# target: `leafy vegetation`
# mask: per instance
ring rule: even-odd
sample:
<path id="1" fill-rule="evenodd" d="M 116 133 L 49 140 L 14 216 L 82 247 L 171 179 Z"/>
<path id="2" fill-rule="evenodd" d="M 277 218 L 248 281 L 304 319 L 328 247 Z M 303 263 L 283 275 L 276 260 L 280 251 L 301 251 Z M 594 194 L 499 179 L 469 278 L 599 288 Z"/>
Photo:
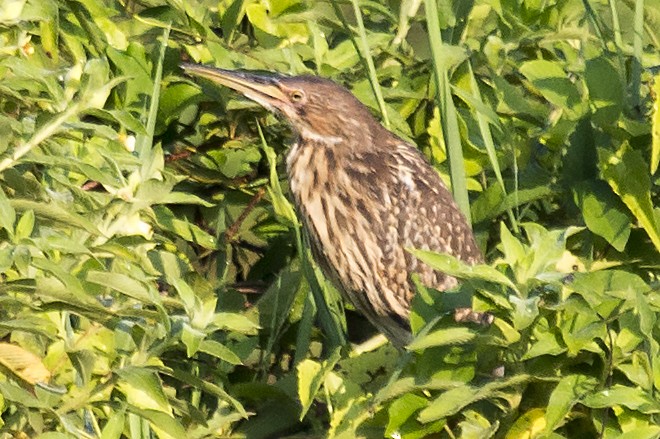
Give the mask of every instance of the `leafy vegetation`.
<path id="1" fill-rule="evenodd" d="M 660 438 L 660 223 L 658 166 L 660 162 L 660 4 L 649 1 L 455 1 L 167 0 L 6 0 L 0 6 L 0 332 L 0 434 L 4 437 L 70 438 L 355 437 L 462 437 L 466 438 L 599 437 Z M 467 267 L 449 257 L 411 249 L 419 259 L 465 280 L 458 291 L 439 293 L 419 284 L 412 320 L 416 338 L 404 354 L 385 344 L 345 345 L 362 341 L 374 334 L 351 309 L 345 313 L 336 293 L 313 265 L 287 194 L 283 165 L 289 131 L 280 120 L 230 91 L 186 78 L 177 65 L 181 59 L 223 67 L 317 74 L 345 84 L 397 134 L 416 143 L 449 182 L 463 209 L 468 210 L 489 266 Z M 494 317 L 492 325 L 454 322 L 449 310 L 468 303 Z"/>

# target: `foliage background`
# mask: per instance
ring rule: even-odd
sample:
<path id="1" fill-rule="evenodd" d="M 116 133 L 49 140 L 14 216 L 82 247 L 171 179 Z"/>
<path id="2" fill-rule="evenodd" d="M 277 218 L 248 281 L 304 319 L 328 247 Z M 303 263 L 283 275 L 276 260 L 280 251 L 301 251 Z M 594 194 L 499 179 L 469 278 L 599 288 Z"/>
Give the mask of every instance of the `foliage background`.
<path id="1" fill-rule="evenodd" d="M 1 437 L 77 438 L 346 437 L 660 437 L 659 250 L 660 81 L 653 81 L 660 64 L 660 4 L 644 0 L 336 1 L 4 0 L 0 6 L 0 297 Z M 311 263 L 295 216 L 287 200 L 283 161 L 289 132 L 283 123 L 230 91 L 184 77 L 177 64 L 183 59 L 228 68 L 260 69 L 327 76 L 349 87 L 391 130 L 416 143 L 449 182 L 450 169 L 455 196 L 466 207 L 468 190 L 473 225 L 490 265 L 470 269 L 445 256 L 418 252 L 420 258 L 466 280 L 458 292 L 439 294 L 420 285 L 412 322 L 418 337 L 404 354 L 384 344 L 343 350 L 345 325 L 351 342 L 365 341 L 373 332 L 349 309 L 346 316 L 336 294 Z M 492 326 L 456 325 L 445 311 L 470 298 L 474 307 L 494 314 Z"/>

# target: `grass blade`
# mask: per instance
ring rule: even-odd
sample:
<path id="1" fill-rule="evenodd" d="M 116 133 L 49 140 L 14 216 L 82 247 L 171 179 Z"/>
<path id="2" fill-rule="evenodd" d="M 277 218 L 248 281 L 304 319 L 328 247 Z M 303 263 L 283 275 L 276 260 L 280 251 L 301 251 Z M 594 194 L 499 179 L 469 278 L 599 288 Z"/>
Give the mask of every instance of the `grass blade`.
<path id="1" fill-rule="evenodd" d="M 633 29 L 633 56 L 631 68 L 630 88 L 631 104 L 633 109 L 638 110 L 641 102 L 640 90 L 641 86 L 642 63 L 643 47 L 644 21 L 644 0 L 636 0 L 635 3 Z"/>
<path id="2" fill-rule="evenodd" d="M 357 0 L 352 0 L 352 3 L 358 27 L 357 31 L 360 38 L 360 45 L 355 38 L 353 32 L 343 16 L 341 9 L 334 0 L 332 2 L 337 15 L 346 29 L 357 52 L 362 62 L 365 63 L 369 74 L 370 83 L 379 107 L 383 123 L 389 129 L 390 124 L 385 103 L 377 76 L 375 65 L 371 55 L 363 20 L 362 14 Z"/>
<path id="3" fill-rule="evenodd" d="M 475 108 L 475 112 L 481 136 L 484 142 L 486 148 L 487 154 L 499 185 L 502 189 L 503 197 L 507 198 L 507 193 L 499 165 L 489 124 L 485 116 Z M 477 82 L 472 69 L 472 65 L 468 63 L 473 96 L 479 103 L 483 103 Z M 519 227 L 515 216 L 511 207 L 506 208 L 512 228 L 517 235 L 519 232 Z"/>
<path id="4" fill-rule="evenodd" d="M 654 83 L 653 87 L 654 93 L 653 112 L 651 124 L 652 124 L 652 145 L 650 169 L 651 175 L 654 175 L 660 164 L 660 75 L 656 75 L 654 78 Z"/>
<path id="5" fill-rule="evenodd" d="M 139 155 L 142 164 L 141 173 L 142 181 L 145 181 L 153 176 L 154 173 L 162 169 L 164 163 L 162 153 L 156 153 L 153 148 L 153 140 L 159 104 L 163 65 L 170 31 L 169 26 L 163 30 L 160 53 L 156 65 L 156 70 L 154 74 L 153 83 L 146 122 L 146 133 L 136 135 L 136 151 Z"/>
<path id="6" fill-rule="evenodd" d="M 437 7 L 435 0 L 425 0 L 425 11 L 434 70 L 434 75 L 438 92 L 436 96 L 441 118 L 442 132 L 448 155 L 453 196 L 459 207 L 469 222 L 471 217 L 466 177 L 463 161 L 463 154 L 458 122 L 458 116 L 452 98 L 448 72 L 448 68 L 443 61 L 445 57 L 439 24 L 439 19 Z"/>

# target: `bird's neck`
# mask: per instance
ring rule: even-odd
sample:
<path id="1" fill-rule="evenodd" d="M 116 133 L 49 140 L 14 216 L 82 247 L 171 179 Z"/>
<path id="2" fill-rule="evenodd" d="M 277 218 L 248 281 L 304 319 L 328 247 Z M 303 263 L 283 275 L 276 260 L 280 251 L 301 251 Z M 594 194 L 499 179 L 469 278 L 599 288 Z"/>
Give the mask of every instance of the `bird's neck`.
<path id="1" fill-rule="evenodd" d="M 297 134 L 298 139 L 297 142 L 301 144 L 316 144 L 328 146 L 333 146 L 338 144 L 345 140 L 342 137 L 330 134 L 323 134 L 306 127 L 302 127 Z"/>

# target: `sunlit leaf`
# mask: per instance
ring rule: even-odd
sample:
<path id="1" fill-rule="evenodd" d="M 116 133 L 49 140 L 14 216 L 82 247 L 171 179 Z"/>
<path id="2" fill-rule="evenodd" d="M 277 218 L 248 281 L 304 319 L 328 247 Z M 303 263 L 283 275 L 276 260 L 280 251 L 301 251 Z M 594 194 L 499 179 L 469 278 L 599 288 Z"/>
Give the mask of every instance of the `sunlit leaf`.
<path id="1" fill-rule="evenodd" d="M 502 284 L 516 291 L 516 286 L 503 274 L 492 267 L 487 265 L 469 265 L 448 254 L 437 253 L 425 250 L 412 249 L 408 249 L 409 252 L 419 259 L 438 271 L 463 279 L 477 279 Z"/>
<path id="2" fill-rule="evenodd" d="M 439 329 L 418 337 L 411 342 L 407 347 L 408 350 L 421 350 L 431 347 L 465 343 L 473 339 L 476 335 L 473 331 L 467 328 L 458 327 L 456 328 Z"/>
<path id="3" fill-rule="evenodd" d="M 19 346 L 7 343 L 0 343 L 0 364 L 4 368 L 28 383 L 33 385 L 39 382 L 48 383 L 51 377 L 51 373 L 44 365 L 42 359 L 31 352 Z"/>
<path id="4" fill-rule="evenodd" d="M 588 396 L 582 401 L 586 406 L 596 408 L 602 408 L 622 406 L 645 413 L 660 413 L 660 403 L 645 391 L 639 388 L 628 387 L 617 384 L 611 387 Z"/>
<path id="5" fill-rule="evenodd" d="M 325 379 L 339 359 L 339 350 L 336 350 L 332 358 L 322 363 L 315 362 L 311 360 L 304 360 L 297 365 L 298 394 L 301 400 L 302 408 L 300 419 L 304 418 Z"/>
<path id="6" fill-rule="evenodd" d="M 653 105 L 652 128 L 652 151 L 650 163 L 650 169 L 651 175 L 654 175 L 657 170 L 660 163 L 660 75 L 655 75 L 653 83 L 654 98 Z"/>
<path id="7" fill-rule="evenodd" d="M 649 176 L 647 171 L 648 167 L 639 152 L 634 150 L 627 144 L 623 144 L 615 153 L 611 154 L 603 150 L 599 150 L 600 164 L 604 178 L 631 211 L 640 224 L 645 230 L 658 251 L 660 251 L 660 226 L 656 220 L 651 199 L 650 189 L 651 185 Z"/>
<path id="8" fill-rule="evenodd" d="M 132 367 L 120 369 L 116 371 L 120 378 L 118 384 L 118 388 L 126 397 L 127 402 L 138 409 L 147 410 L 152 410 L 171 415 L 172 409 L 163 390 L 162 384 L 155 372 L 144 368 Z"/>
<path id="9" fill-rule="evenodd" d="M 509 428 L 505 437 L 507 439 L 530 439 L 538 436 L 546 427 L 546 422 L 544 409 L 536 408 L 528 411 L 521 416 L 517 418 L 516 422 Z"/>
<path id="10" fill-rule="evenodd" d="M 545 414 L 544 430 L 547 434 L 557 428 L 570 412 L 573 406 L 580 401 L 581 398 L 589 392 L 594 390 L 597 384 L 596 380 L 590 377 L 582 375 L 568 375 L 561 379 L 550 395 L 547 408 Z"/>

